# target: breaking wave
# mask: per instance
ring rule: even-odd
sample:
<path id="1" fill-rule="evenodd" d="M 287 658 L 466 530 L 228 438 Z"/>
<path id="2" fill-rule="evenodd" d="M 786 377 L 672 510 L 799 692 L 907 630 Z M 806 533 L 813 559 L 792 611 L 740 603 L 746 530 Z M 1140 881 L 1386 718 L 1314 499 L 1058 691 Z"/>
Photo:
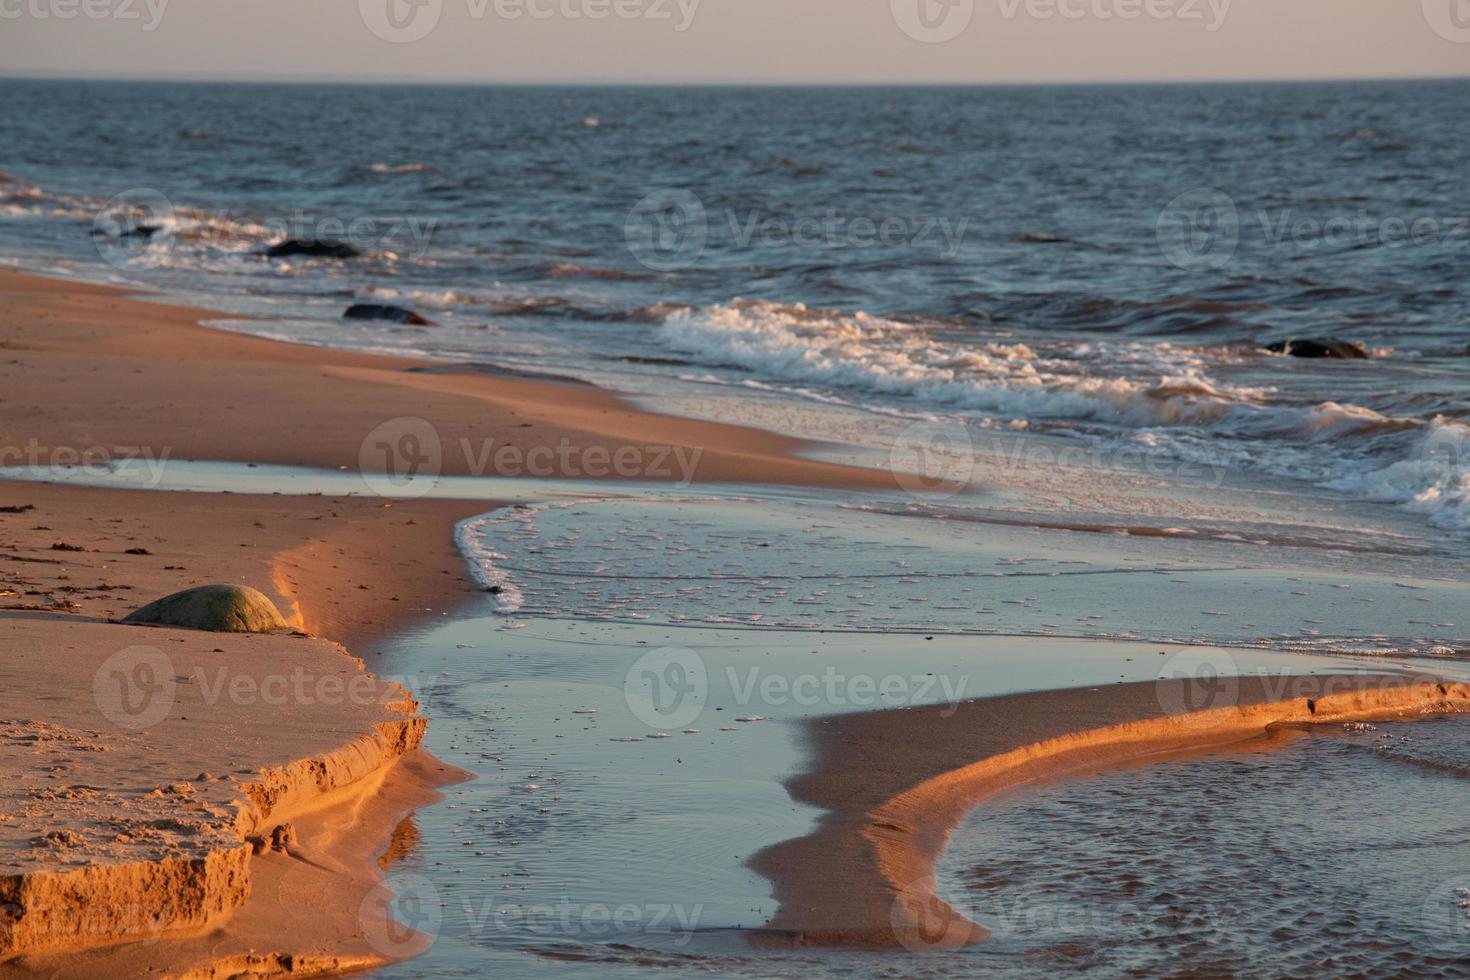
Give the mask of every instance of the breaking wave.
<path id="1" fill-rule="evenodd" d="M 1167 454 L 1222 459 L 1257 470 L 1308 478 L 1365 498 L 1396 503 L 1447 526 L 1470 527 L 1470 449 L 1464 424 L 1389 415 L 1347 402 L 1291 403 L 1271 389 L 1226 384 L 1210 376 L 1210 369 L 1244 355 L 1238 350 L 1122 340 L 1001 340 L 955 343 L 921 323 L 753 300 L 738 300 L 725 305 L 669 311 L 655 331 L 658 343 L 706 366 L 736 368 L 793 385 L 820 385 L 921 410 L 1065 422 L 1085 433 L 1119 439 Z"/>

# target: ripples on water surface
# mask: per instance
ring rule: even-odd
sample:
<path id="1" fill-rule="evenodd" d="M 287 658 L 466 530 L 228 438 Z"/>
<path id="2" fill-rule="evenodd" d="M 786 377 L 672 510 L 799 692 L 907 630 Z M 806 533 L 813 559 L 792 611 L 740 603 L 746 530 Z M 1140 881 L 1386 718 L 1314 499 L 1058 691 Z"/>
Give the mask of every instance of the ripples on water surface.
<path id="1" fill-rule="evenodd" d="M 995 933 L 977 953 L 987 975 L 1031 975 L 1084 969 L 1097 975 L 1464 976 L 1470 965 L 1470 773 L 1466 766 L 1470 717 L 1387 724 L 1352 734 L 1340 729 L 1276 736 L 1286 744 L 1249 746 L 1029 790 L 979 807 L 956 833 L 941 865 L 941 892 Z"/>
<path id="2" fill-rule="evenodd" d="M 1275 85 L 868 89 L 646 89 L 244 86 L 0 82 L 0 166 L 15 178 L 0 185 L 0 247 L 13 254 L 205 295 L 215 305 L 291 316 L 291 321 L 240 327 L 320 343 L 427 352 L 578 373 L 728 420 L 764 400 L 966 420 L 976 440 L 1016 423 L 1115 448 L 1328 484 L 1346 493 L 1410 508 L 1447 528 L 1465 528 L 1470 500 L 1466 367 L 1470 298 L 1459 285 L 1470 240 L 1463 190 L 1470 173 L 1470 84 L 1462 81 Z M 671 189 L 698 197 L 704 248 L 643 263 L 635 206 L 649 193 Z M 91 225 L 107 198 L 139 187 L 162 191 L 176 211 L 158 240 L 97 239 L 116 267 L 99 266 Z M 318 234 L 367 218 L 363 259 L 267 261 L 252 253 L 283 234 Z M 1343 337 L 1374 351 L 1371 361 L 1313 361 L 1265 354 L 1261 345 L 1293 337 Z M 443 323 L 436 331 L 338 319 L 349 300 L 409 303 Z M 1193 240 L 1166 216 L 1213 217 Z M 810 411 L 797 423 L 823 435 L 830 421 Z M 903 232 L 885 238 L 865 231 L 887 221 Z"/>

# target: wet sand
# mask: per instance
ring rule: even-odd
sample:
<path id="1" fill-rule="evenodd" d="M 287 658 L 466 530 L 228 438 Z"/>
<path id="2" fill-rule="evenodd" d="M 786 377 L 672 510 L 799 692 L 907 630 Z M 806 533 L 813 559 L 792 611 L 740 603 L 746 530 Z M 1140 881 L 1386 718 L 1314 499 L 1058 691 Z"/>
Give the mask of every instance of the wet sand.
<path id="1" fill-rule="evenodd" d="M 633 451 L 637 460 L 622 468 L 605 464 L 608 478 L 678 479 L 686 475 L 678 461 L 691 461 L 693 480 L 896 489 L 897 484 L 887 472 L 796 458 L 809 444 L 770 432 L 638 411 L 615 394 L 589 386 L 491 376 L 465 364 L 462 371 L 432 362 L 292 344 L 200 327 L 220 314 L 132 298 L 122 290 L 0 271 L 0 445 L 13 457 L 0 464 L 71 462 L 96 447 L 116 456 L 135 449 L 161 457 L 266 463 L 357 470 L 364 459 L 364 443 L 381 425 L 401 419 L 428 419 L 441 447 L 435 466 L 444 475 L 586 477 L 587 461 Z M 496 469 L 508 459 L 526 461 L 511 472 Z M 544 446 L 558 451 L 532 458 L 528 453 Z M 575 462 L 566 466 L 563 444 Z"/>

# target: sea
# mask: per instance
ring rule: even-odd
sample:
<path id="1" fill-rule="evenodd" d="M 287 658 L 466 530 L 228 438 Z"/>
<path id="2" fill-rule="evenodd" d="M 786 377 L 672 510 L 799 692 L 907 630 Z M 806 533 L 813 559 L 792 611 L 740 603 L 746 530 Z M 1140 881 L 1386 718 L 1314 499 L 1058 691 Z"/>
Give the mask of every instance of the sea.
<path id="1" fill-rule="evenodd" d="M 1457 717 L 1298 732 L 1010 794 L 979 806 L 955 832 L 938 868 L 939 894 L 994 932 L 989 943 L 945 954 L 772 946 L 762 927 L 775 910 L 768 883 L 746 864 L 761 847 L 810 832 L 822 815 L 790 799 L 784 784 L 813 764 L 805 733 L 830 713 L 1185 675 L 1427 670 L 1462 679 L 1470 672 L 1470 285 L 1470 81 L 902 88 L 389 86 L 0 80 L 0 264 L 23 271 L 145 289 L 216 312 L 209 325 L 300 343 L 411 355 L 601 384 L 650 409 L 798 434 L 816 458 L 890 467 L 913 478 L 888 494 L 770 487 L 444 477 L 419 492 L 511 503 L 459 526 L 460 550 L 487 591 L 480 605 L 429 619 L 361 655 L 417 692 L 434 754 L 474 774 L 404 822 L 384 863 L 398 921 L 434 939 L 424 956 L 378 972 L 382 977 L 1007 976 L 1465 975 L 1470 958 L 1466 721 Z M 381 492 L 356 474 L 180 459 L 161 471 L 51 472 L 46 478 L 186 491 Z M 343 317 L 354 303 L 408 307 L 430 326 Z M 697 698 L 669 713 L 656 684 L 694 679 Z M 287 240 L 350 246 L 330 255 L 264 253 Z M 1317 343 L 1347 357 L 1305 357 Z"/>
<path id="2" fill-rule="evenodd" d="M 977 445 L 1016 427 L 1056 434 L 1099 452 L 1269 475 L 1409 511 L 1452 533 L 1470 528 L 1470 295 L 1463 283 L 1470 238 L 1470 83 L 1463 80 L 1271 84 L 917 88 L 581 88 L 258 85 L 0 80 L 0 252 L 12 261 L 193 295 L 225 309 L 275 315 L 275 323 L 238 326 L 313 343 L 407 352 L 584 377 L 699 414 L 774 412 L 816 438 L 872 426 L 872 416 L 955 421 Z M 434 330 L 340 318 L 350 302 L 408 306 L 439 324 Z M 349 242 L 361 256 L 263 258 L 265 247 L 288 238 Z M 1307 359 L 1269 350 L 1294 339 L 1357 344 L 1365 358 Z"/>

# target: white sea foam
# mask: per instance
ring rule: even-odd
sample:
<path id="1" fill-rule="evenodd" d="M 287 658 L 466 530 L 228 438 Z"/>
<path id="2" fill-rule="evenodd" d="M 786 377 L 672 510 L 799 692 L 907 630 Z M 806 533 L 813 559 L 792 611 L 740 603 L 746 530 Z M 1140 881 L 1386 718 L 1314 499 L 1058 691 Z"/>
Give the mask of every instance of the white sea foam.
<path id="1" fill-rule="evenodd" d="M 1185 425 L 1204 426 L 1242 435 L 1289 435 L 1313 439 L 1417 425 L 1413 420 L 1393 420 L 1369 409 L 1329 402 L 1310 407 L 1269 404 L 1266 390 L 1221 384 L 1205 373 L 1222 355 L 1163 343 L 1121 342 L 1058 343 L 1039 350 L 1035 343 L 954 344 L 938 339 L 922 326 L 859 313 L 837 313 L 756 301 L 738 301 L 732 304 L 670 313 L 656 332 L 659 342 L 706 364 L 739 367 L 790 382 L 821 384 L 914 401 L 923 407 L 996 413 L 1016 418 L 1091 420 L 1129 427 Z"/>
<path id="2" fill-rule="evenodd" d="M 404 174 L 422 172 L 432 169 L 428 163 L 414 162 L 402 164 L 390 164 L 382 162 L 375 162 L 368 167 L 371 172 L 381 174 Z"/>
<path id="3" fill-rule="evenodd" d="M 1136 341 L 1057 341 L 952 343 L 921 325 L 861 313 L 842 313 L 742 299 L 729 304 L 670 313 L 655 332 L 658 342 L 707 366 L 736 367 L 782 381 L 797 394 L 808 384 L 852 392 L 863 402 L 877 397 L 921 411 L 995 415 L 1013 420 L 1063 420 L 1088 425 L 1151 451 L 1194 461 L 1245 467 L 1322 482 L 1330 487 L 1421 512 L 1444 526 L 1470 527 L 1470 445 L 1448 445 L 1464 426 L 1391 416 L 1350 403 L 1289 404 L 1267 389 L 1225 384 L 1210 376 L 1210 368 L 1239 360 L 1238 352 Z"/>
<path id="4" fill-rule="evenodd" d="M 525 601 L 524 593 L 506 570 L 496 562 L 505 562 L 507 557 L 489 544 L 491 529 L 511 521 L 521 522 L 527 532 L 534 535 L 536 530 L 535 517 L 538 507 L 519 505 L 461 521 L 456 528 L 455 539 L 460 552 L 466 556 L 473 576 L 482 587 L 495 593 L 497 612 L 503 615 L 510 615 L 521 609 Z"/>
<path id="5" fill-rule="evenodd" d="M 1427 515 L 1435 525 L 1453 528 L 1470 527 L 1470 425 L 1440 417 L 1436 419 L 1416 441 L 1408 457 L 1383 467 L 1341 477 L 1329 483 L 1331 487 L 1382 502 L 1398 504 L 1409 510 Z"/>

